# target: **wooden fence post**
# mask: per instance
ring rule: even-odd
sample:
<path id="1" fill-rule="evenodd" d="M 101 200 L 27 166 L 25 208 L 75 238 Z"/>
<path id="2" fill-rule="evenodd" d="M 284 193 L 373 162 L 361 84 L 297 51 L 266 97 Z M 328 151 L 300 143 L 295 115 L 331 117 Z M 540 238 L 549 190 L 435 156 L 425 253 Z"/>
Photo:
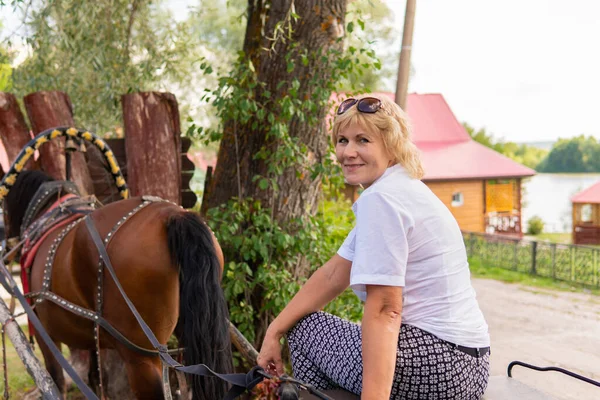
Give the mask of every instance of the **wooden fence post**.
<path id="1" fill-rule="evenodd" d="M 11 165 L 19 153 L 32 138 L 21 110 L 16 98 L 12 93 L 0 92 L 0 139 L 1 139 L 7 154 L 8 161 Z M 30 169 L 35 169 L 37 165 L 32 157 L 27 164 Z"/>
<path id="2" fill-rule="evenodd" d="M 125 142 L 127 158 L 128 182 L 132 195 L 154 195 L 181 205 L 181 190 L 180 125 L 178 108 L 175 96 L 169 93 L 149 92 L 127 94 L 122 96 L 123 117 L 125 132 Z"/>
<path id="3" fill-rule="evenodd" d="M 187 153 L 192 144 L 190 139 L 186 137 L 180 137 L 181 147 L 180 151 L 181 165 L 181 206 L 185 208 L 193 208 L 196 204 L 198 199 L 195 193 L 190 186 L 191 179 L 192 179 L 195 172 L 195 165 L 188 157 Z"/>
<path id="4" fill-rule="evenodd" d="M 70 99 L 66 93 L 57 91 L 42 91 L 29 94 L 23 98 L 33 133 L 37 134 L 47 129 L 62 126 L 75 126 Z M 65 149 L 65 138 L 59 138 L 43 145 L 40 149 L 40 163 L 43 170 L 54 178 L 64 180 L 66 176 L 64 147 Z M 83 153 L 75 152 L 72 156 L 72 178 L 84 196 L 93 193 L 93 186 Z"/>
<path id="5" fill-rule="evenodd" d="M 208 165 L 205 178 L 203 194 L 201 207 L 200 212 L 200 213 L 204 219 L 205 218 L 207 213 L 208 203 L 208 202 L 204 200 L 207 199 L 207 194 L 210 187 L 211 179 L 212 181 L 213 167 Z"/>

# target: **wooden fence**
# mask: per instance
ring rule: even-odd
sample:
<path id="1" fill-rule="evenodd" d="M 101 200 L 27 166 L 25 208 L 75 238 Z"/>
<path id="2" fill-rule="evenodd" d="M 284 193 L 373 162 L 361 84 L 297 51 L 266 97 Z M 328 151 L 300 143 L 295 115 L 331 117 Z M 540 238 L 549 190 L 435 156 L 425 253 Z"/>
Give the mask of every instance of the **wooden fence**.
<path id="1" fill-rule="evenodd" d="M 468 256 L 473 259 L 477 259 L 498 267 L 562 281 L 575 283 L 593 287 L 600 287 L 600 247 L 551 243 L 543 241 L 534 241 L 503 236 L 483 234 L 463 231 L 463 235 Z"/>
<path id="2" fill-rule="evenodd" d="M 169 93 L 143 92 L 123 95 L 122 99 L 125 139 L 113 139 L 107 140 L 123 171 L 132 195 L 155 195 L 182 205 L 185 209 L 195 207 L 197 195 L 188 187 L 194 171 L 194 165 L 187 157 L 186 153 L 191 144 L 189 139 L 181 138 L 180 117 L 175 96 Z M 49 128 L 61 126 L 75 126 L 72 103 L 66 93 L 55 91 L 31 93 L 23 98 L 28 121 L 24 117 L 16 97 L 10 93 L 0 92 L 0 139 L 7 154 L 8 162 L 12 163 L 23 146 L 35 135 Z M 86 153 L 76 152 L 72 155 L 71 178 L 78 186 L 83 195 L 94 194 L 104 204 L 119 199 L 109 168 L 98 150 L 88 145 Z M 65 139 L 58 139 L 41 147 L 38 160 L 29 160 L 26 169 L 40 169 L 56 179 L 66 179 Z"/>

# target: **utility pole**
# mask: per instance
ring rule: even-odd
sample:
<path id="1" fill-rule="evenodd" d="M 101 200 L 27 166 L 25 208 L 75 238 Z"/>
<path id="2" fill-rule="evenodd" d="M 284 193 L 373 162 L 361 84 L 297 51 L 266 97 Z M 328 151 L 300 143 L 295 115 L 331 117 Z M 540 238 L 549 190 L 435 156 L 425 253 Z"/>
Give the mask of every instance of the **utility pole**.
<path id="1" fill-rule="evenodd" d="M 407 0 L 404 23 L 402 45 L 400 54 L 397 84 L 395 96 L 395 101 L 404 111 L 406 104 L 410 66 L 410 60 L 413 36 L 415 11 L 416 7 L 416 0 Z"/>

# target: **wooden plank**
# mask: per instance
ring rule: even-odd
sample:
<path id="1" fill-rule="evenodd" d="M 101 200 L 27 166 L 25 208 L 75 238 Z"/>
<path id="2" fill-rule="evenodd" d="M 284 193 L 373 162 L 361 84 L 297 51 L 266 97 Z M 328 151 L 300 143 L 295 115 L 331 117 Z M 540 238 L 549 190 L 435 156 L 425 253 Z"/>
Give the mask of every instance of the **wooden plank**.
<path id="1" fill-rule="evenodd" d="M 18 324 L 12 317 L 10 312 L 4 301 L 0 298 L 0 320 L 5 322 L 3 326 L 5 332 L 12 343 L 17 354 L 25 366 L 29 374 L 33 379 L 38 389 L 43 395 L 45 399 L 57 400 L 63 398 L 51 377 L 46 369 L 37 358 L 33 349 L 26 338 Z"/>
<path id="2" fill-rule="evenodd" d="M 126 164 L 127 157 L 126 156 L 125 139 L 121 138 L 109 138 L 104 140 L 111 149 L 116 158 L 118 162 L 120 167 L 123 169 Z"/>
<path id="3" fill-rule="evenodd" d="M 66 93 L 57 91 L 43 91 L 30 94 L 24 97 L 24 102 L 31 126 L 35 136 L 47 129 L 63 126 L 74 127 L 75 123 L 73 119 L 72 106 L 69 98 Z M 43 145 L 40 149 L 40 162 L 42 170 L 54 178 L 62 180 L 66 179 L 65 154 L 65 138 L 59 138 Z M 72 156 L 72 179 L 76 184 L 83 195 L 93 194 L 93 186 L 83 153 L 74 152 Z"/>
<path id="4" fill-rule="evenodd" d="M 466 181 L 458 181 L 426 182 L 426 184 L 432 191 L 449 209 L 457 221 L 462 230 L 477 232 L 483 232 L 485 228 L 484 223 L 484 208 L 483 187 L 480 180 Z M 463 193 L 464 205 L 457 207 L 452 207 L 452 195 L 457 192 Z"/>
<path id="5" fill-rule="evenodd" d="M 16 98 L 12 93 L 0 92 L 0 138 L 6 151 L 9 164 L 13 163 L 19 153 L 32 138 L 22 112 Z M 26 165 L 26 169 L 37 169 L 37 163 L 31 158 Z"/>
<path id="6" fill-rule="evenodd" d="M 192 143 L 190 138 L 188 137 L 182 137 L 180 138 L 181 144 L 181 153 L 187 153 Z"/>
<path id="7" fill-rule="evenodd" d="M 193 177 L 194 173 L 194 171 L 182 171 L 181 176 L 181 180 L 182 192 L 186 190 L 191 190 L 189 186 L 190 182 Z"/>
<path id="8" fill-rule="evenodd" d="M 190 190 L 186 190 L 181 192 L 181 199 L 182 197 L 181 206 L 184 208 L 188 209 L 193 208 L 196 204 L 198 200 L 197 196 L 196 196 L 195 192 L 194 192 Z"/>
<path id="9" fill-rule="evenodd" d="M 126 94 L 122 96 L 123 115 L 125 132 L 125 144 L 127 156 L 128 182 L 132 195 L 154 195 L 181 204 L 181 180 L 172 178 L 181 175 L 180 137 L 179 113 L 175 96 L 169 93 L 148 92 Z"/>
<path id="10" fill-rule="evenodd" d="M 188 158 L 187 153 L 182 153 L 181 156 L 181 168 L 183 172 L 188 171 L 195 171 L 196 167 L 194 163 Z"/>
<path id="11" fill-rule="evenodd" d="M 88 149 L 86 153 L 86 159 L 93 185 L 93 190 L 94 194 L 99 201 L 104 204 L 108 204 L 122 199 L 120 195 L 113 177 L 110 172 L 110 168 L 103 155 L 99 150 L 92 146 L 88 146 Z M 126 179 L 125 171 L 122 171 L 125 179 Z"/>

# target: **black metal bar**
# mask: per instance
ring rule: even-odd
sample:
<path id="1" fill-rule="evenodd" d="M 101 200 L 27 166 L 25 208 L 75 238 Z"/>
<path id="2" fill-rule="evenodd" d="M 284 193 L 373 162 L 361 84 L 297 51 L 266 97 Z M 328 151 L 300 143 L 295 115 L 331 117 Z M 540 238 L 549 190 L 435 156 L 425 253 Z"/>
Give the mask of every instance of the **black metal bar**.
<path id="1" fill-rule="evenodd" d="M 560 372 L 593 385 L 600 387 L 600 382 L 591 379 L 580 375 L 562 368 L 556 367 L 539 367 L 519 361 L 512 361 L 508 366 L 507 373 L 508 377 L 512 377 L 512 368 L 516 365 L 521 366 L 532 369 L 538 371 L 553 371 Z"/>
<path id="2" fill-rule="evenodd" d="M 537 252 L 537 247 L 538 243 L 535 241 L 533 241 L 532 244 L 532 254 L 531 267 L 531 271 L 530 271 L 532 275 L 536 275 Z"/>

